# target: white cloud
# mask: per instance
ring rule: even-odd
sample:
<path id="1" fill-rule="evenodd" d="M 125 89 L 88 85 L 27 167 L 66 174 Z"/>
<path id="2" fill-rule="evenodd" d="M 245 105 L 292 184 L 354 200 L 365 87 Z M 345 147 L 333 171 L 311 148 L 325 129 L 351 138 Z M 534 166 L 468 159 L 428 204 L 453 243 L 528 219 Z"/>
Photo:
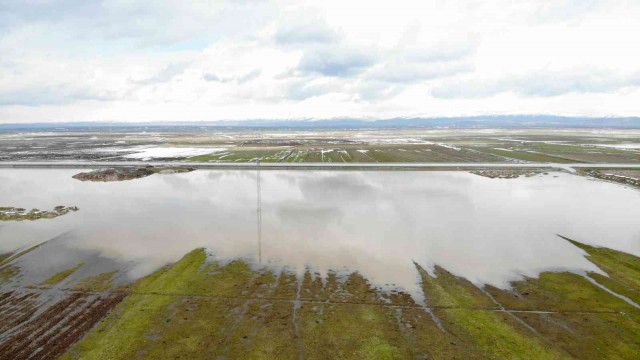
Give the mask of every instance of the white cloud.
<path id="1" fill-rule="evenodd" d="M 554 1 L 396 1 L 391 3 L 358 1 L 303 1 L 283 0 L 200 2 L 164 1 L 66 1 L 56 2 L 29 2 L 7 1 L 0 3 L 0 122 L 91 120 L 202 120 L 260 118 L 291 118 L 420 116 L 547 112 L 569 115 L 640 115 L 640 49 L 637 45 L 640 29 L 640 3 L 632 1 L 564 0 Z"/>

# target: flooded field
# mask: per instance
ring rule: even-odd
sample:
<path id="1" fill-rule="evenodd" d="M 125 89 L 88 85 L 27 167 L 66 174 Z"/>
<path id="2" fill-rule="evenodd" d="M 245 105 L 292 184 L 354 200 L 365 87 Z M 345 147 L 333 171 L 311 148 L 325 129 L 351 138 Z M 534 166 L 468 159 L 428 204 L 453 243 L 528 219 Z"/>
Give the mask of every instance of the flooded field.
<path id="1" fill-rule="evenodd" d="M 83 170 L 1 169 L 0 206 L 51 209 L 62 204 L 79 209 L 51 219 L 0 222 L 0 317 L 0 351 L 15 358 L 44 358 L 65 353 L 70 345 L 82 339 L 65 355 L 72 358 L 128 357 L 139 354 L 152 358 L 194 355 L 199 347 L 228 358 L 278 355 L 283 358 L 480 358 L 528 357 L 532 352 L 548 358 L 598 358 L 602 356 L 634 358 L 640 350 L 640 190 L 565 172 L 534 173 L 519 177 L 493 178 L 465 172 L 335 171 L 198 170 L 179 174 L 161 174 L 120 182 L 82 182 L 71 177 Z M 21 340 L 27 333 L 43 345 L 27 351 Z M 131 341 L 130 353 L 113 353 L 120 341 Z M 586 336 L 603 337 L 601 342 L 579 347 Z M 51 320 L 51 309 L 68 309 L 57 321 Z M 68 330 L 78 323 L 84 330 L 73 333 Z M 54 329 L 62 331 L 58 338 L 49 336 Z M 33 335 L 33 328 L 48 329 Z"/>
<path id="2" fill-rule="evenodd" d="M 530 162 L 568 163 L 640 163 L 640 132 L 635 129 L 556 129 L 552 132 L 544 129 L 410 129 L 295 129 L 227 128 L 223 127 L 199 128 L 154 127 L 149 129 L 129 128 L 103 128 L 78 130 L 62 129 L 27 132 L 12 131 L 0 132 L 0 161 L 78 160 L 105 161 L 150 161 L 154 160 L 239 163 L 260 161 L 265 162 L 325 162 L 329 163 L 447 162 L 482 163 L 501 162 L 523 163 Z"/>

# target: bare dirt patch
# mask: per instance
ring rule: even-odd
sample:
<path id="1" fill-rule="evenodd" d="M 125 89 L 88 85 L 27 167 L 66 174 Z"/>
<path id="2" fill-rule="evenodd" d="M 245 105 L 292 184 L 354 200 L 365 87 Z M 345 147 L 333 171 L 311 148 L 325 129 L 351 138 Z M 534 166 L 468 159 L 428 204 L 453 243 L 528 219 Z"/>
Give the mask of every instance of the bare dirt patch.
<path id="1" fill-rule="evenodd" d="M 50 359 L 59 357 L 97 323 L 116 305 L 126 297 L 126 293 L 97 294 L 76 292 L 67 294 L 45 310 L 40 309 L 44 304 L 53 302 L 41 298 L 43 293 L 28 291 L 24 292 L 8 293 L 0 295 L 0 316 L 2 320 L 0 328 L 0 359 Z"/>

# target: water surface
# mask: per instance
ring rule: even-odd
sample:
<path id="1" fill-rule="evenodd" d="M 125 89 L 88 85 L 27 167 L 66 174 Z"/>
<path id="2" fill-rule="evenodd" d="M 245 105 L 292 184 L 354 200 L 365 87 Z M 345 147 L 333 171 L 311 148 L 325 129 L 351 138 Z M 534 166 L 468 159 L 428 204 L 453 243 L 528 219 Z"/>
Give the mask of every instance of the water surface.
<path id="1" fill-rule="evenodd" d="M 156 175 L 131 181 L 108 183 L 80 182 L 70 177 L 80 170 L 16 169 L 0 171 L 0 206 L 50 209 L 57 205 L 79 206 L 80 211 L 54 219 L 0 224 L 0 253 L 22 249 L 46 240 L 55 239 L 21 259 L 20 264 L 27 276 L 17 281 L 38 281 L 82 261 L 86 263 L 82 275 L 124 268 L 126 280 L 135 279 L 179 258 L 196 247 L 205 247 L 215 260 L 243 258 L 257 265 L 284 267 L 299 273 L 309 269 L 321 273 L 358 271 L 376 286 L 401 288 L 417 296 L 420 292 L 415 262 L 428 269 L 439 265 L 478 284 L 486 283 L 502 287 L 522 276 L 535 276 L 544 270 L 601 271 L 583 257 L 584 253 L 556 235 L 560 234 L 586 243 L 605 246 L 640 255 L 640 192 L 626 187 L 562 173 L 515 179 L 490 179 L 463 172 L 339 171 L 265 171 L 261 173 L 262 237 L 261 255 L 258 241 L 256 172 L 245 170 L 200 170 L 187 174 Z"/>

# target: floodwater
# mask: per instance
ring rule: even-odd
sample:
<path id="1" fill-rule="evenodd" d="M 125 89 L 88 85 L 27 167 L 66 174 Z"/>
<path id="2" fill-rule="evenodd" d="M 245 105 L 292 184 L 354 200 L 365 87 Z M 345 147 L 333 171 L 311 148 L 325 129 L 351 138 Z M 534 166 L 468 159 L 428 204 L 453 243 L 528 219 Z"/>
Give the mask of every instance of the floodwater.
<path id="1" fill-rule="evenodd" d="M 0 254 L 23 249 L 46 240 L 54 239 L 17 261 L 24 274 L 17 282 L 40 281 L 81 261 L 85 262 L 78 277 L 123 268 L 125 281 L 141 277 L 199 247 L 205 247 L 214 259 L 224 261 L 239 258 L 247 259 L 255 265 L 278 267 L 301 273 L 307 268 L 325 275 L 327 271 L 347 272 L 358 271 L 376 286 L 401 288 L 419 298 L 418 275 L 413 261 L 428 269 L 437 264 L 478 284 L 486 283 L 501 287 L 522 276 L 535 276 L 544 270 L 601 271 L 583 257 L 584 252 L 555 235 L 559 234 L 589 244 L 600 245 L 640 255 L 640 191 L 565 173 L 557 173 L 512 179 L 490 179 L 464 172 L 340 171 L 262 171 L 260 175 L 262 227 L 261 247 L 258 242 L 257 207 L 257 173 L 249 170 L 200 170 L 185 174 L 157 175 L 130 181 L 106 183 L 81 182 L 71 178 L 78 170 L 24 169 L 0 169 L 0 206 L 49 209 L 57 205 L 78 206 L 80 211 L 49 220 L 0 223 Z"/>

